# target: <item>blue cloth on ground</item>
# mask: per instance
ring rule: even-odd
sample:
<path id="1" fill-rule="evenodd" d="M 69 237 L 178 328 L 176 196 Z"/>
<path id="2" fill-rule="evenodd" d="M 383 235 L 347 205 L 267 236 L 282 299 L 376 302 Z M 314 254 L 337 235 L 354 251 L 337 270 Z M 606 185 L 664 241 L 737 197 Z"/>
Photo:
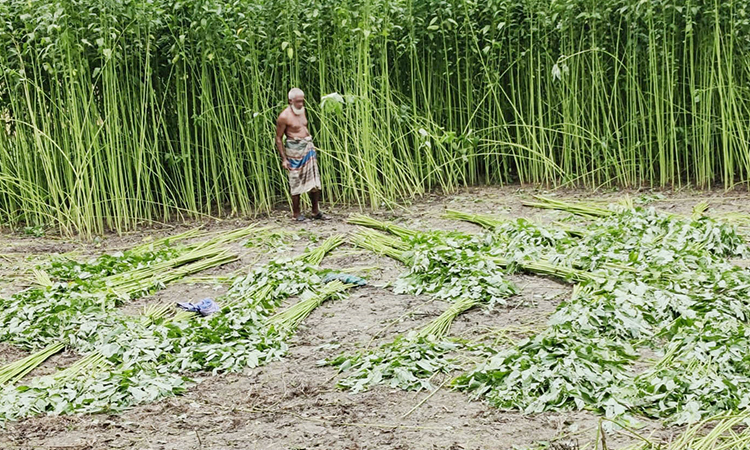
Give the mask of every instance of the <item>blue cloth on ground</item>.
<path id="1" fill-rule="evenodd" d="M 203 316 L 207 316 L 220 310 L 219 306 L 213 299 L 209 298 L 205 298 L 198 303 L 182 302 L 178 302 L 177 306 L 185 310 L 193 312 L 198 312 Z"/>
<path id="2" fill-rule="evenodd" d="M 340 273 L 328 273 L 321 282 L 325 284 L 335 280 L 338 280 L 346 284 L 350 284 L 358 286 L 362 286 L 367 284 L 366 280 L 360 277 L 348 274 Z"/>

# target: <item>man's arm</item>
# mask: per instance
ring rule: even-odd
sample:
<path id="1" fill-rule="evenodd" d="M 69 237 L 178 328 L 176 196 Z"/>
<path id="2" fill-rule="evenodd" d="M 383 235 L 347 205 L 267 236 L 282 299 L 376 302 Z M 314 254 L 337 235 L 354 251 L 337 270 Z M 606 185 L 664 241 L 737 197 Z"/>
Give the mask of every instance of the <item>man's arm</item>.
<path id="1" fill-rule="evenodd" d="M 284 149 L 283 140 L 283 136 L 285 132 L 286 128 L 286 121 L 281 114 L 277 120 L 276 129 L 276 136 L 275 141 L 277 149 L 282 161 L 282 167 L 287 170 L 290 170 L 290 165 L 285 153 Z"/>

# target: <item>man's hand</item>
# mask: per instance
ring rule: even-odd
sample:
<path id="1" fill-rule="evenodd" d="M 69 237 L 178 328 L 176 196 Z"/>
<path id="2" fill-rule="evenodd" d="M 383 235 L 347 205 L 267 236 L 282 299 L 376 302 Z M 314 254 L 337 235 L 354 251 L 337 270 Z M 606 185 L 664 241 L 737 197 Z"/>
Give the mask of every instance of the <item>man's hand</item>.
<path id="1" fill-rule="evenodd" d="M 282 167 L 286 170 L 291 170 L 291 168 L 289 160 L 285 158 L 282 162 Z"/>

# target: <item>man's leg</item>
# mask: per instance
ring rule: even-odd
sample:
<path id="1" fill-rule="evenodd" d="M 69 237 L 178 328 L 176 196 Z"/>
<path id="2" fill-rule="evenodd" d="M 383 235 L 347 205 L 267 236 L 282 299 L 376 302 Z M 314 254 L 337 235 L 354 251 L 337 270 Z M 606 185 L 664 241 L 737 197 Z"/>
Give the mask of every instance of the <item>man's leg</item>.
<path id="1" fill-rule="evenodd" d="M 315 189 L 315 190 L 310 191 L 309 195 L 310 195 L 311 202 L 312 206 L 312 212 L 313 216 L 316 216 L 319 212 L 319 206 L 320 190 Z"/>
<path id="2" fill-rule="evenodd" d="M 329 217 L 325 215 L 320 211 L 319 206 L 319 201 L 321 194 L 321 190 L 317 190 L 313 191 L 310 191 L 310 197 L 312 204 L 312 218 L 320 220 L 329 220 Z"/>
<path id="3" fill-rule="evenodd" d="M 292 208 L 293 216 L 295 219 L 299 217 L 301 213 L 300 208 L 300 195 L 292 195 Z"/>

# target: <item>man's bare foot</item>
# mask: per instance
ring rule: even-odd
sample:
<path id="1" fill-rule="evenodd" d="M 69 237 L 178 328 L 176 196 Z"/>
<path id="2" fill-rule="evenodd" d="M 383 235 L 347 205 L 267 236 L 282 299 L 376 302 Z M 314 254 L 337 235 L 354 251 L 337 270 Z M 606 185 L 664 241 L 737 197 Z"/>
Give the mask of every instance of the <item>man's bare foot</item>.
<path id="1" fill-rule="evenodd" d="M 303 215 L 301 214 L 294 217 L 293 216 L 293 220 L 299 222 L 303 222 L 307 220 L 307 218 Z"/>
<path id="2" fill-rule="evenodd" d="M 330 220 L 330 217 L 329 217 L 325 215 L 321 212 L 319 210 L 319 212 L 313 215 L 312 218 L 318 220 Z"/>

